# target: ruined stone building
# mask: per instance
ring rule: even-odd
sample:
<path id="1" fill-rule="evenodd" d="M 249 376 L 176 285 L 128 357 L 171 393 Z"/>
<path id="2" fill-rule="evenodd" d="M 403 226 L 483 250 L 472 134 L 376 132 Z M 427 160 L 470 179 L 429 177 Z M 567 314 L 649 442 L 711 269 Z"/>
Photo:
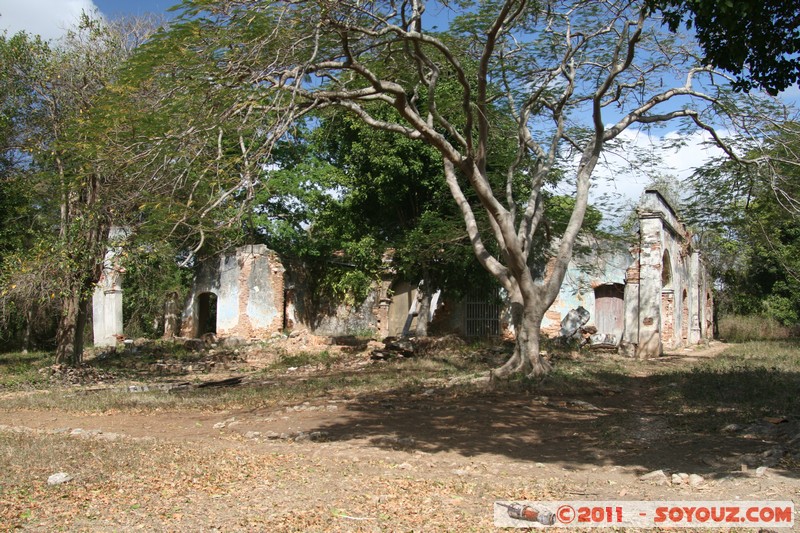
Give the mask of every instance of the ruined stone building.
<path id="1" fill-rule="evenodd" d="M 597 249 L 572 261 L 559 296 L 546 314 L 542 330 L 553 335 L 559 331 L 561 322 L 569 311 L 580 306 L 589 311 L 590 319 L 586 325 L 597 329 L 591 341 L 619 347 L 621 353 L 642 358 L 658 356 L 666 350 L 700 343 L 713 337 L 713 305 L 711 283 L 699 250 L 695 249 L 691 236 L 668 203 L 657 191 L 649 190 L 644 193 L 637 209 L 639 229 L 636 241 L 628 250 L 609 243 L 597 243 Z"/>
<path id="2" fill-rule="evenodd" d="M 277 254 L 263 245 L 248 245 L 200 265 L 183 311 L 181 322 L 181 336 L 191 338 L 213 333 L 221 337 L 237 336 L 247 339 L 267 338 L 270 334 L 283 330 L 285 326 L 284 283 L 285 270 Z"/>
<path id="3" fill-rule="evenodd" d="M 625 322 L 622 344 L 626 351 L 639 357 L 650 357 L 660 355 L 664 349 L 696 344 L 713 337 L 713 312 L 712 283 L 700 253 L 695 247 L 691 237 L 671 207 L 657 191 L 646 191 L 639 206 L 639 241 L 632 251 L 634 261 L 626 272 L 626 284 L 624 296 Z"/>
<path id="4" fill-rule="evenodd" d="M 573 308 L 589 311 L 585 328 L 595 332 L 591 342 L 618 348 L 622 353 L 643 358 L 660 355 L 664 350 L 701 342 L 712 337 L 712 314 L 711 282 L 689 234 L 672 208 L 657 191 L 645 191 L 638 209 L 639 231 L 633 247 L 591 240 L 581 244 L 588 252 L 577 256 L 570 264 L 560 295 L 544 318 L 543 333 L 556 336 L 563 320 Z M 412 332 L 418 313 L 418 285 L 388 275 L 360 306 L 333 306 L 322 311 L 308 308 L 303 286 L 275 253 L 262 245 L 248 245 L 197 266 L 195 279 L 181 314 L 180 336 L 197 337 L 209 332 L 221 337 L 261 339 L 286 330 L 302 328 L 319 335 L 336 336 L 371 332 L 380 338 Z M 458 303 L 436 294 L 428 318 L 438 325 L 439 332 L 454 332 L 469 337 L 501 335 L 508 330 L 502 303 L 477 293 Z M 122 333 L 120 274 L 109 267 L 94 296 L 95 345 L 112 345 Z"/>

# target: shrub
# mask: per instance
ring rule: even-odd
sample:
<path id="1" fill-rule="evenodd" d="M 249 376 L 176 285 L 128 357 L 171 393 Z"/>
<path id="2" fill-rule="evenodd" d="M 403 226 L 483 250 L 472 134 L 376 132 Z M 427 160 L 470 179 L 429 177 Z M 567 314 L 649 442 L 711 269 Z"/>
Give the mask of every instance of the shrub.
<path id="1" fill-rule="evenodd" d="M 773 317 L 753 314 L 754 315 L 731 315 L 721 318 L 719 322 L 719 334 L 721 339 L 730 342 L 744 342 L 754 340 L 775 340 L 786 339 L 798 336 L 799 332 L 797 326 L 791 327 L 785 326 Z"/>

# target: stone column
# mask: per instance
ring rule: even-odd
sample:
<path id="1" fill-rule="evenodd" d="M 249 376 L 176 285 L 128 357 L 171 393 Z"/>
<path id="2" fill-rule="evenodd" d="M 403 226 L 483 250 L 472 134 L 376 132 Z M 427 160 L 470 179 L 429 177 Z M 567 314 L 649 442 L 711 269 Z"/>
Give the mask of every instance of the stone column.
<path id="1" fill-rule="evenodd" d="M 639 313 L 637 357 L 645 359 L 660 356 L 663 350 L 661 338 L 661 303 L 662 281 L 662 220 L 658 215 L 653 216 L 643 215 L 640 219 L 641 242 L 640 246 L 639 293 Z"/>
<path id="2" fill-rule="evenodd" d="M 636 356 L 639 339 L 639 318 L 640 258 L 639 260 L 640 251 L 638 246 L 634 246 L 631 250 L 631 253 L 634 258 L 634 263 L 625 271 L 624 304 L 624 315 L 622 339 L 620 346 L 621 353 L 626 356 L 631 357 Z"/>
<path id="3" fill-rule="evenodd" d="M 690 257 L 690 268 L 688 284 L 689 292 L 689 312 L 690 322 L 688 342 L 692 345 L 700 343 L 702 339 L 701 321 L 703 317 L 701 310 L 703 306 L 703 298 L 704 294 L 703 279 L 701 268 L 700 253 L 694 250 Z"/>
<path id="4" fill-rule="evenodd" d="M 106 266 L 93 295 L 93 333 L 94 347 L 107 347 L 116 346 L 117 341 L 123 334 L 122 286 L 120 272 L 114 268 L 109 259 L 109 254 L 113 260 L 114 251 L 107 254 Z"/>
<path id="5" fill-rule="evenodd" d="M 173 338 L 178 334 L 180 321 L 179 322 L 178 293 L 172 292 L 166 298 L 164 312 L 164 329 L 163 338 L 168 340 Z"/>

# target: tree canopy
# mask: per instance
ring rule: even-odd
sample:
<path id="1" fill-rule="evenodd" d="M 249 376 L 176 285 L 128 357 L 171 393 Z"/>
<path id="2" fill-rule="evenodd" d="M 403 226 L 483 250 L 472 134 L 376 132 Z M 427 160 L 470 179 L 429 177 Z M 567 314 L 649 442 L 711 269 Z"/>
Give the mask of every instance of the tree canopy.
<path id="1" fill-rule="evenodd" d="M 765 143 L 751 148 L 750 156 L 762 163 L 758 165 L 741 165 L 731 162 L 715 161 L 702 168 L 693 178 L 694 197 L 687 209 L 706 249 L 715 278 L 719 280 L 718 303 L 721 313 L 742 315 L 757 314 L 769 317 L 785 325 L 795 325 L 800 317 L 800 233 L 798 227 L 800 188 L 800 128 L 796 122 L 789 121 L 781 125 Z"/>
<path id="2" fill-rule="evenodd" d="M 745 118 L 718 81 L 727 76 L 704 63 L 691 38 L 660 33 L 660 22 L 648 19 L 648 6 L 614 1 L 536 3 L 518 0 L 460 5 L 447 29 L 438 30 L 434 14 L 452 6 L 418 0 L 401 4 L 390 2 L 321 4 L 305 0 L 279 3 L 186 1 L 181 6 L 182 15 L 167 35 L 180 47 L 211 60 L 216 69 L 215 82 L 228 88 L 239 105 L 256 114 L 267 108 L 281 118 L 282 124 L 329 109 L 347 111 L 363 126 L 424 142 L 442 162 L 442 180 L 454 202 L 477 259 L 508 293 L 513 305 L 518 350 L 497 375 L 515 371 L 545 373 L 549 365 L 538 355 L 539 327 L 543 314 L 556 297 L 587 212 L 589 188 L 601 153 L 628 128 L 651 128 L 669 121 L 715 133 L 715 126 L 741 123 Z M 553 252 L 534 237 L 544 221 L 549 182 L 557 168 L 566 168 L 565 179 L 574 185 L 574 198 L 557 247 Z M 544 255 L 548 263 L 541 280 L 534 277 L 529 262 Z M 512 139 L 510 154 L 497 149 L 500 138 Z M 726 145 L 721 135 L 713 135 L 717 143 Z"/>
<path id="3" fill-rule="evenodd" d="M 795 2 L 780 0 L 652 0 L 652 5 L 663 14 L 666 23 L 672 31 L 678 31 L 681 26 L 694 30 L 697 39 L 704 52 L 704 60 L 716 67 L 737 75 L 733 87 L 742 90 L 748 90 L 758 87 L 774 95 L 800 82 L 800 6 Z"/>

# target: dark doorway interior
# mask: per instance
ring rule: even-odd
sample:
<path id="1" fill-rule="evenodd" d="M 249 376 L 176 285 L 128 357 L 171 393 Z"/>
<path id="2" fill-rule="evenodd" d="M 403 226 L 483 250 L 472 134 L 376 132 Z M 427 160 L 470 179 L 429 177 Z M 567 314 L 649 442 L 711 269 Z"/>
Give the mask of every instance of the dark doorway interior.
<path id="1" fill-rule="evenodd" d="M 198 336 L 208 333 L 216 333 L 217 327 L 217 295 L 212 293 L 201 293 L 198 298 Z"/>

